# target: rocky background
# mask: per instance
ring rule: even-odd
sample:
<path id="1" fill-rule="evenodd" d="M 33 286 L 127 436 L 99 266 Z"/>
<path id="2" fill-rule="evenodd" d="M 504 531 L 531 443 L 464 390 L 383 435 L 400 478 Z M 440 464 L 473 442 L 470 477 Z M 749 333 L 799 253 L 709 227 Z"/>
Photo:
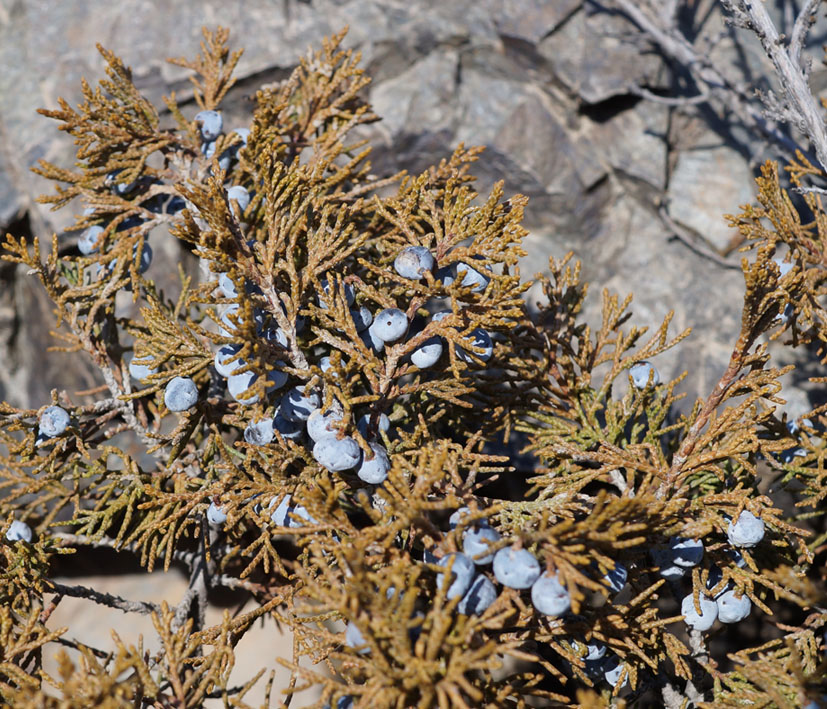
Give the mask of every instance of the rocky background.
<path id="1" fill-rule="evenodd" d="M 246 49 L 237 71 L 240 81 L 227 100 L 228 126 L 245 124 L 256 87 L 285 77 L 307 47 L 347 25 L 346 45 L 358 48 L 372 81 L 368 96 L 383 121 L 370 127 L 375 172 L 417 171 L 448 154 L 460 142 L 489 146 L 476 168 L 481 192 L 503 178 L 508 193 L 521 192 L 531 197 L 525 224 L 531 229 L 523 273 L 529 277 L 571 249 L 584 264 L 584 278 L 593 284 L 588 317 L 598 323 L 601 289 L 634 296 L 635 323 L 655 326 L 674 309 L 673 333 L 691 326 L 694 335 L 677 350 L 661 356 L 656 364 L 666 377 L 689 371 L 683 386 L 690 400 L 709 391 L 724 369 L 739 322 L 742 285 L 738 254 L 727 256 L 736 236 L 721 217 L 752 199 L 755 167 L 773 153 L 736 121 L 695 105 L 677 106 L 639 97 L 640 88 L 668 99 L 685 93 L 681 68 L 668 63 L 648 44 L 637 27 L 611 6 L 580 0 L 303 0 L 246 0 L 242 3 L 127 0 L 111 4 L 96 0 L 4 0 L 0 5 L 0 222 L 0 228 L 47 238 L 73 222 L 73 209 L 54 214 L 33 199 L 51 187 L 28 169 L 41 157 L 69 167 L 73 157 L 71 140 L 35 109 L 56 107 L 59 95 L 76 104 L 82 76 L 94 83 L 104 73 L 96 42 L 116 51 L 133 70 L 138 85 L 161 108 L 161 96 L 174 90 L 184 103 L 191 94 L 186 70 L 165 63 L 166 56 L 195 55 L 202 25 L 228 25 L 234 45 Z M 38 407 L 52 387 L 83 390 L 98 381 L 77 359 L 47 352 L 52 316 L 35 280 L 4 264 L 0 269 L 0 399 Z M 726 28 L 715 3 L 686 2 L 677 17 L 689 36 L 706 35 L 717 40 L 710 52 L 716 64 L 759 86 L 771 70 L 754 38 Z M 176 244 L 160 245 L 169 258 L 156 260 L 151 275 L 161 282 L 175 277 Z M 657 214 L 663 208 L 675 224 L 667 225 Z M 818 64 L 812 84 L 825 83 Z M 824 39 L 815 31 L 809 41 L 814 48 Z M 775 7 L 779 27 L 783 29 L 784 11 Z"/>
<path id="2" fill-rule="evenodd" d="M 772 149 L 730 117 L 707 109 L 702 102 L 675 105 L 669 98 L 689 93 L 682 68 L 663 60 L 628 19 L 609 4 L 571 0 L 250 0 L 236 3 L 175 0 L 61 0 L 0 0 L 0 228 L 16 234 L 34 233 L 47 240 L 54 231 L 68 247 L 75 235 L 62 233 L 73 220 L 73 209 L 55 214 L 33 200 L 51 187 L 28 169 L 41 157 L 68 167 L 74 158 L 71 140 L 35 109 L 56 107 L 59 95 L 76 104 L 82 76 L 94 83 L 104 72 L 96 41 L 117 52 L 132 69 L 138 86 L 162 108 L 161 96 L 173 90 L 194 116 L 186 70 L 164 63 L 165 57 L 196 54 L 202 25 L 230 27 L 232 45 L 246 49 L 236 72 L 240 80 L 225 103 L 225 126 L 243 125 L 249 117 L 256 87 L 285 77 L 308 46 L 348 24 L 347 46 L 359 48 L 372 82 L 368 96 L 383 121 L 369 127 L 375 173 L 386 174 L 402 168 L 415 172 L 449 154 L 459 142 L 489 146 L 475 167 L 480 192 L 504 178 L 507 192 L 530 195 L 524 276 L 529 277 L 571 249 L 583 263 L 583 277 L 592 283 L 588 319 L 599 324 L 600 290 L 634 294 L 634 323 L 655 326 L 673 309 L 673 334 L 691 326 L 692 338 L 655 362 L 665 378 L 689 371 L 681 387 L 690 402 L 709 391 L 725 368 L 739 326 L 742 285 L 736 235 L 721 217 L 754 198 L 753 174 Z M 76 392 L 100 383 L 79 357 L 47 352 L 54 318 L 37 281 L 20 270 L 0 264 L 0 397 L 20 406 L 41 406 L 53 386 Z M 710 37 L 709 59 L 759 88 L 771 71 L 754 38 L 725 27 L 715 2 L 685 2 L 677 17 L 690 37 Z M 175 243 L 152 240 L 156 256 L 150 276 L 172 285 L 181 256 Z M 807 407 L 807 395 L 802 388 L 789 405 L 794 416 Z M 769 1 L 781 30 L 786 19 L 784 4 Z M 825 38 L 817 29 L 810 37 L 814 57 Z M 826 84 L 823 68 L 814 66 L 813 87 Z M 815 364 L 804 362 L 800 378 L 814 373 Z M 661 100 L 640 97 L 641 88 Z"/>

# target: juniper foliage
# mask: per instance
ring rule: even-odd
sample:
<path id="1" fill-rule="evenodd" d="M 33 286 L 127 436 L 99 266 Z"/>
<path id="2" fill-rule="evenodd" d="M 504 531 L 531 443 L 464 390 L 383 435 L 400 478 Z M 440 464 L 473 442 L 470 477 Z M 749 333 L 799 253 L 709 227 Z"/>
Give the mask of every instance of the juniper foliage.
<path id="1" fill-rule="evenodd" d="M 680 378 L 634 384 L 628 370 L 678 344 L 690 333 L 669 334 L 670 316 L 652 332 L 631 324 L 630 299 L 603 292 L 603 321 L 593 330 L 581 318 L 587 289 L 571 256 L 550 261 L 542 302 L 529 309 L 519 268 L 525 199 L 496 184 L 488 196 L 476 194 L 468 169 L 482 150 L 462 147 L 420 175 L 373 176 L 365 142 L 352 136 L 357 126 L 377 120 L 366 100 L 358 53 L 342 49 L 343 31 L 303 58 L 289 79 L 258 91 L 248 132 L 224 132 L 208 150 L 188 109 L 170 95 L 164 117 L 135 88 L 128 67 L 102 47 L 108 77 L 95 88 L 84 82 L 82 104 L 45 112 L 76 140 L 76 170 L 41 162 L 36 171 L 57 186 L 43 201 L 57 209 L 82 204 L 75 229 L 104 228 L 92 254 L 59 254 L 57 235 L 44 261 L 39 243 L 7 235 L 1 254 L 39 278 L 55 306 L 60 350 L 88 355 L 100 370 L 106 396 L 97 400 L 59 390 L 36 411 L 0 404 L 0 535 L 17 519 L 34 527 L 34 540 L 0 542 L 0 693 L 11 706 L 199 706 L 211 697 L 240 708 L 253 685 L 264 684 L 270 701 L 289 703 L 296 690 L 319 686 L 319 707 L 350 696 L 357 707 L 487 707 L 635 705 L 657 696 L 671 706 L 799 706 L 824 690 L 824 595 L 825 405 L 794 426 L 778 415 L 785 367 L 772 366 L 767 340 L 813 346 L 826 361 L 827 219 L 819 193 L 807 193 L 796 207 L 770 163 L 761 172 L 758 203 L 729 218 L 745 237 L 743 317 L 727 369 L 710 393 L 679 414 Z M 502 535 L 489 550 L 528 549 L 570 594 L 572 612 L 555 618 L 536 611 L 527 592 L 500 586 L 486 566 L 477 568 L 498 586 L 497 599 L 479 615 L 462 615 L 439 581 L 439 558 L 461 550 L 464 531 L 488 524 Z M 123 599 L 50 579 L 50 558 L 96 545 L 138 555 L 147 571 L 181 561 L 191 570 L 190 590 L 175 608 Z M 385 483 L 366 486 L 351 468 L 337 473 L 317 463 L 301 422 L 275 429 L 272 442 L 258 446 L 243 437 L 248 424 L 275 418 L 281 395 L 298 385 L 332 416 L 332 436 L 354 440 L 367 460 L 383 445 L 392 463 Z M 114 653 L 82 645 L 47 624 L 56 605 L 69 595 L 151 617 L 162 648 L 153 654 L 116 637 Z M 717 657 L 708 642 L 723 630 L 687 631 L 679 607 L 685 593 L 712 595 L 728 587 L 751 600 L 754 644 Z M 230 686 L 235 647 L 257 619 L 272 616 L 295 634 L 290 685 L 279 688 L 254 668 L 243 686 Z M 205 31 L 200 57 L 170 60 L 193 71 L 194 100 L 202 110 L 220 110 L 241 52 L 229 51 L 227 30 Z M 201 280 L 182 275 L 178 293 L 163 293 L 142 269 L 141 255 L 155 229 L 179 239 L 203 265 Z M 410 328 L 401 340 L 376 344 L 352 309 L 404 311 Z M 211 589 L 246 589 L 257 608 L 209 627 L 204 620 Z M 657 552 L 676 537 L 704 541 L 703 562 L 669 577 Z M 746 509 L 765 523 L 766 537 L 754 548 L 732 548 L 727 527 Z M 408 245 L 427 248 L 436 264 L 417 281 L 397 274 L 393 260 Z M 191 377 L 200 392 L 196 406 L 175 414 L 164 405 L 164 387 L 175 377 Z M 49 405 L 62 405 L 72 416 L 68 431 L 50 440 L 38 438 L 38 415 Z M 246 376 L 231 397 L 213 366 L 216 349 L 228 345 L 233 377 Z M 438 337 L 444 351 L 435 366 L 419 370 L 409 356 Z M 610 684 L 599 661 L 586 660 L 588 643 L 604 646 L 620 669 Z M 61 654 L 58 678 L 45 674 L 41 660 L 61 644 L 77 652 Z M 801 156 L 787 169 L 794 186 L 818 170 Z M 128 288 L 141 317 L 119 317 L 115 297 Z M 130 357 L 150 372 L 138 384 L 129 377 Z M 249 205 L 227 197 L 230 185 L 247 189 Z M 145 455 L 112 441 L 128 433 Z M 206 522 L 211 504 L 227 518 L 218 525 Z M 357 628 L 360 643 L 346 643 L 345 624 Z M 519 460 L 507 453 L 519 439 L 527 443 Z M 604 577 L 629 570 L 617 590 Z M 470 265 L 483 280 L 467 281 Z"/>

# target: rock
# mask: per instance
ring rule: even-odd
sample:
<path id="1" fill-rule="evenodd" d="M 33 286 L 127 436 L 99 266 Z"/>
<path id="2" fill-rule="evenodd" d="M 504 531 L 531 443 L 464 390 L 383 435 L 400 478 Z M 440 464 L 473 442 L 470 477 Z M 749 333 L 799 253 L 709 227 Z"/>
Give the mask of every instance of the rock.
<path id="1" fill-rule="evenodd" d="M 13 176 L 12 167 L 5 155 L 1 144 L 0 146 L 0 233 L 5 233 L 5 229 L 9 226 L 14 219 L 23 209 L 26 204 L 25 197 L 15 188 Z M 0 130 L 0 136 L 2 136 L 2 130 Z"/>
<path id="2" fill-rule="evenodd" d="M 665 189 L 667 170 L 667 147 L 665 139 L 669 124 L 669 107 L 645 100 L 632 102 L 630 109 L 621 111 L 607 121 L 589 121 L 586 132 L 593 151 L 610 167 L 625 175 L 641 180 L 658 189 Z"/>
<path id="3" fill-rule="evenodd" d="M 677 222 L 692 229 L 704 238 L 717 250 L 723 252 L 730 244 L 737 231 L 729 227 L 723 218 L 725 213 L 738 213 L 740 205 L 753 201 L 755 191 L 752 173 L 738 152 L 718 141 L 710 146 L 709 141 L 716 139 L 707 132 L 694 149 L 689 149 L 679 153 L 676 165 L 669 181 L 668 194 L 668 210 L 671 217 Z"/>
<path id="4" fill-rule="evenodd" d="M 469 65 L 464 60 L 459 89 L 460 123 L 454 140 L 486 145 L 487 149 L 472 171 L 480 179 L 476 188 L 485 194 L 499 179 L 504 179 L 509 193 L 520 192 L 531 197 L 525 222 L 531 226 L 552 223 L 569 228 L 596 213 L 600 190 L 592 190 L 607 173 L 588 142 L 571 130 L 560 107 L 535 85 L 508 77 L 509 73 L 520 76 L 516 69 L 511 73 L 509 62 L 495 56 L 488 61 L 478 56 Z"/>
<path id="5" fill-rule="evenodd" d="M 422 131 L 437 133 L 444 131 L 451 133 L 455 130 L 458 117 L 458 108 L 453 100 L 457 89 L 458 52 L 451 49 L 432 51 L 397 77 L 383 82 L 375 87 L 371 93 L 370 100 L 376 113 L 383 117 L 378 129 L 386 135 L 386 141 L 390 142 L 401 134 L 409 132 L 412 126 L 418 126 Z"/>
<path id="6" fill-rule="evenodd" d="M 532 92 L 527 88 L 522 91 L 519 102 L 509 114 L 503 116 L 503 122 L 488 144 L 494 149 L 509 157 L 521 168 L 534 177 L 549 194 L 582 194 L 591 188 L 607 174 L 591 144 L 572 134 L 561 117 L 556 115 L 540 92 Z"/>
<path id="7" fill-rule="evenodd" d="M 49 332 L 54 326 L 54 306 L 35 276 L 26 276 L 26 268 L 0 262 L 0 352 L 5 353 L 4 367 L 0 367 L 0 399 L 19 407 L 38 407 L 49 400 L 51 387 L 59 387 L 71 392 L 88 389 L 103 383 L 99 371 L 92 367 L 90 359 L 82 354 L 69 354 L 47 350 L 56 344 Z"/>
<path id="8" fill-rule="evenodd" d="M 543 0 L 496 0 L 490 4 L 495 27 L 500 34 L 535 43 L 552 32 L 572 13 L 582 5 L 582 0 L 557 0 L 550 2 Z"/>
<path id="9" fill-rule="evenodd" d="M 670 336 L 676 335 L 688 327 L 692 327 L 692 335 L 679 346 L 657 357 L 654 362 L 665 380 L 687 370 L 688 376 L 679 389 L 690 394 L 680 405 L 689 408 L 697 395 L 706 396 L 726 369 L 734 342 L 740 327 L 740 305 L 743 295 L 743 277 L 737 271 L 726 271 L 691 251 L 681 241 L 667 240 L 668 234 L 647 208 L 629 198 L 620 200 L 607 216 L 606 223 L 615 235 L 614 248 L 601 249 L 593 281 L 623 294 L 634 292 L 634 322 L 648 325 L 651 332 L 671 309 L 676 312 L 670 328 Z M 618 239 L 618 231 L 626 235 Z"/>
<path id="10" fill-rule="evenodd" d="M 622 15 L 605 12 L 592 12 L 582 8 L 563 23 L 559 29 L 538 43 L 538 51 L 549 61 L 553 74 L 585 103 L 594 104 L 618 95 L 628 94 L 630 85 L 661 86 L 666 78 L 665 67 L 657 52 L 641 52 L 641 48 L 628 39 L 634 35 L 633 27 Z"/>
<path id="11" fill-rule="evenodd" d="M 524 222 L 532 231 L 524 273 L 529 276 L 572 247 L 584 261 L 584 276 L 593 282 L 593 293 L 607 285 L 623 293 L 635 291 L 636 323 L 654 325 L 671 307 L 677 310 L 675 332 L 684 322 L 700 329 L 670 364 L 657 363 L 665 377 L 687 364 L 701 389 L 708 384 L 699 356 L 714 379 L 736 327 L 741 285 L 739 274 L 725 272 L 669 238 L 651 209 L 668 183 L 671 215 L 721 249 L 730 237 L 721 216 L 751 197 L 752 181 L 743 144 L 715 152 L 708 129 L 690 133 L 676 129 L 675 113 L 666 107 L 629 97 L 630 82 L 654 89 L 669 87 L 666 66 L 655 52 L 640 52 L 633 26 L 622 15 L 599 11 L 581 0 L 459 0 L 426 5 L 382 0 L 315 0 L 304 2 L 226 4 L 208 0 L 197 6 L 173 0 L 161 12 L 147 13 L 137 0 L 106 5 L 67 0 L 50 9 L 50 22 L 43 24 L 37 5 L 16 2 L 0 13 L 0 56 L 6 68 L 0 80 L 0 224 L 27 208 L 33 233 L 43 236 L 70 226 L 81 204 L 53 213 L 32 198 L 54 188 L 27 169 L 41 157 L 66 167 L 73 163 L 74 145 L 53 121 L 35 113 L 39 106 L 56 107 L 58 95 L 77 105 L 82 75 L 94 83 L 105 74 L 95 41 L 117 52 L 132 69 L 136 84 L 163 113 L 161 96 L 175 89 L 186 116 L 196 114 L 186 69 L 165 63 L 165 56 L 194 56 L 201 39 L 201 25 L 218 16 L 232 29 L 231 46 L 246 49 L 237 69 L 238 82 L 222 106 L 227 127 L 250 121 L 250 92 L 263 82 L 283 80 L 311 44 L 349 24 L 345 45 L 359 50 L 373 82 L 366 93 L 384 120 L 358 129 L 376 145 L 371 158 L 374 174 L 385 175 L 403 168 L 415 174 L 448 155 L 459 142 L 489 147 L 471 168 L 483 196 L 502 178 L 508 195 L 519 191 L 531 197 Z M 100 383 L 80 356 L 69 367 L 66 356 L 44 352 L 51 315 L 48 304 L 37 299 L 38 284 L 15 269 L 3 271 L 0 295 L 0 347 L 9 346 L 13 368 L 0 374 L 0 389 L 18 405 L 36 405 L 53 386 L 82 389 Z M 156 257 L 149 273 L 165 291 L 176 292 L 174 264 L 194 270 L 190 259 L 160 231 L 151 238 Z M 42 332 L 21 315 L 28 307 L 37 312 Z M 600 298 L 593 298 L 586 314 L 595 325 Z M 732 53 L 724 38 L 719 51 Z M 667 165 L 675 166 L 669 183 Z"/>

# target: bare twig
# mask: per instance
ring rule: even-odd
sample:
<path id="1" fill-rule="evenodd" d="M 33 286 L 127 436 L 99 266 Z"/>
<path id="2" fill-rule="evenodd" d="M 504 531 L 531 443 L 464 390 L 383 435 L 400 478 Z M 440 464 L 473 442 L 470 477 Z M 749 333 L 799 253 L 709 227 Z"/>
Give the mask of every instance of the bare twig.
<path id="1" fill-rule="evenodd" d="M 690 647 L 692 651 L 692 657 L 699 662 L 704 663 L 709 660 L 709 654 L 704 639 L 703 633 L 700 631 L 692 629 L 689 634 L 690 640 Z"/>
<path id="2" fill-rule="evenodd" d="M 72 407 L 73 414 L 96 415 L 120 408 L 122 402 L 112 398 L 107 398 L 88 405 Z M 32 418 L 37 416 L 39 410 L 31 409 L 24 410 L 14 414 L 10 414 L 4 417 L 6 421 L 11 422 L 27 418 Z"/>
<path id="3" fill-rule="evenodd" d="M 120 411 L 126 422 L 143 443 L 151 450 L 157 442 L 150 433 L 138 420 L 133 409 L 132 402 L 120 399 L 125 394 L 129 394 L 131 387 L 128 378 L 126 378 L 126 392 L 121 388 L 116 379 L 113 369 L 105 352 L 98 348 L 84 327 L 78 322 L 79 314 L 78 308 L 68 310 L 67 321 L 73 333 L 99 369 L 113 398 L 116 402 L 115 408 Z M 164 460 L 161 451 L 157 450 L 152 453 L 160 467 L 164 466 Z"/>
<path id="4" fill-rule="evenodd" d="M 195 624 L 193 630 L 197 631 L 204 628 L 207 605 L 207 595 L 211 577 L 213 563 L 207 557 L 207 547 L 214 543 L 216 536 L 216 531 L 209 529 L 202 534 L 199 552 L 192 560 L 189 587 L 183 598 L 177 605 L 172 626 L 175 629 L 181 626 L 189 616 L 194 618 Z M 192 617 L 191 613 L 193 600 L 196 602 L 196 613 Z"/>
<path id="5" fill-rule="evenodd" d="M 70 586 L 55 582 L 51 583 L 53 590 L 60 595 L 87 599 L 106 606 L 120 610 L 126 613 L 137 613 L 147 615 L 154 612 L 160 612 L 160 608 L 157 604 L 143 601 L 132 601 L 107 593 L 96 591 L 84 586 Z"/>
<path id="6" fill-rule="evenodd" d="M 708 102 L 710 98 L 710 92 L 705 92 L 694 96 L 684 97 L 671 97 L 658 95 L 644 87 L 633 84 L 629 86 L 630 93 L 639 96 L 655 103 L 673 107 L 692 106 Z"/>
<path id="7" fill-rule="evenodd" d="M 804 151 L 796 142 L 769 123 L 760 106 L 756 104 L 750 89 L 726 76 L 680 32 L 675 24 L 665 24 L 661 13 L 655 11 L 650 4 L 636 0 L 615 0 L 615 4 L 659 49 L 666 57 L 685 68 L 693 78 L 702 95 L 708 93 L 717 110 L 734 113 L 744 126 L 763 135 L 786 154 L 792 156 L 796 150 L 801 150 L 813 162 L 817 159 Z"/>
<path id="8" fill-rule="evenodd" d="M 790 48 L 785 47 L 763 3 L 738 1 L 738 7 L 749 16 L 752 31 L 757 35 L 765 52 L 774 64 L 776 74 L 786 94 L 788 102 L 785 118 L 796 124 L 797 128 L 809 138 L 812 142 L 822 169 L 827 173 L 827 133 L 821 109 L 810 89 L 803 69 L 800 63 L 801 46 L 812 23 L 811 19 L 821 2 L 809 0 L 797 18 L 793 32 L 794 46 L 791 39 Z"/>
<path id="9" fill-rule="evenodd" d="M 237 589 L 243 589 L 255 594 L 260 594 L 267 591 L 267 588 L 260 584 L 247 580 L 224 574 L 214 576 L 210 579 L 212 586 L 222 586 L 226 588 Z"/>
<path id="10" fill-rule="evenodd" d="M 609 472 L 609 476 L 612 482 L 618 489 L 621 494 L 625 493 L 627 489 L 627 482 L 625 478 L 619 469 L 615 468 Z"/>
<path id="11" fill-rule="evenodd" d="M 74 545 L 81 546 L 89 546 L 95 548 L 103 548 L 122 549 L 126 547 L 117 544 L 116 540 L 106 537 L 96 538 L 86 535 L 80 535 L 58 532 L 50 535 L 55 540 L 62 542 L 61 546 L 70 546 Z"/>
<path id="12" fill-rule="evenodd" d="M 800 67 L 804 70 L 804 68 L 801 64 L 801 53 L 808 33 L 815 21 L 817 12 L 822 0 L 807 0 L 796 18 L 791 34 L 789 46 L 789 56 L 794 65 Z"/>
<path id="13" fill-rule="evenodd" d="M 82 648 L 88 650 L 97 657 L 106 659 L 110 657 L 110 653 L 101 650 L 77 641 L 70 640 L 63 637 L 57 637 L 52 640 L 52 642 L 80 651 Z"/>
<path id="14" fill-rule="evenodd" d="M 813 193 L 827 195 L 827 189 L 816 187 L 795 187 L 791 190 L 800 194 Z"/>
<path id="15" fill-rule="evenodd" d="M 704 639 L 703 632 L 694 629 L 689 632 L 690 642 L 690 647 L 692 651 L 692 658 L 702 665 L 708 664 L 709 658 L 709 652 Z M 696 704 L 704 699 L 703 692 L 697 689 L 692 679 L 687 682 L 685 693 L 688 699 Z"/>
<path id="16" fill-rule="evenodd" d="M 182 598 L 177 604 L 173 620 L 170 628 L 174 631 L 181 627 L 190 616 L 192 602 L 197 592 L 194 587 L 190 586 L 187 590 Z"/>
<path id="17" fill-rule="evenodd" d="M 673 458 L 669 473 L 658 489 L 657 496 L 662 499 L 679 477 L 684 465 L 692 454 L 705 428 L 711 417 L 723 401 L 740 373 L 748 353 L 755 339 L 755 335 L 746 332 L 742 332 L 732 353 L 728 367 L 703 405 L 697 417 L 685 437 L 679 449 Z"/>

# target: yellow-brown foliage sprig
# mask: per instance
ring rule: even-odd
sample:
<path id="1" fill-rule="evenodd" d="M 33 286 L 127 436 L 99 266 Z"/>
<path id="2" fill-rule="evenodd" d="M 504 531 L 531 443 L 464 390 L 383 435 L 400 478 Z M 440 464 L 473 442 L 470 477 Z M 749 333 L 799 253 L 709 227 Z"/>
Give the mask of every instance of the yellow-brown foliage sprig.
<path id="1" fill-rule="evenodd" d="M 688 335 L 687 331 L 669 341 L 667 334 L 670 315 L 644 345 L 631 352 L 646 330 L 632 327 L 627 334 L 620 328 L 628 318 L 629 298 L 621 304 L 617 297 L 604 292 L 602 327 L 593 335 L 588 327 L 575 325 L 574 318 L 582 306 L 586 289 L 579 286 L 579 263 L 572 269 L 566 259 L 549 262 L 553 278 L 541 280 L 549 304 L 541 308 L 538 319 L 541 326 L 532 339 L 545 365 L 534 379 L 541 392 L 537 408 L 522 409 L 523 417 L 540 423 L 520 423 L 516 428 L 533 434 L 528 450 L 534 451 L 545 465 L 544 474 L 531 479 L 537 489 L 541 499 L 558 493 L 578 491 L 599 478 L 616 485 L 621 493 L 627 490 L 644 491 L 667 476 L 669 444 L 680 424 L 666 421 L 673 406 L 681 397 L 673 392 L 682 377 L 656 389 L 647 387 L 641 392 L 631 386 L 623 400 L 612 397 L 615 384 L 635 362 L 645 361 L 676 345 Z M 592 382 L 593 371 L 600 368 L 606 370 L 601 383 Z M 557 474 L 558 465 L 566 474 Z"/>
<path id="2" fill-rule="evenodd" d="M 41 159 L 34 171 L 50 180 L 66 183 L 69 187 L 59 187 L 57 196 L 41 198 L 56 209 L 66 205 L 75 197 L 108 188 L 106 177 L 118 170 L 117 180 L 124 184 L 134 183 L 145 171 L 149 156 L 174 144 L 174 135 L 159 130 L 159 115 L 153 105 L 142 96 L 132 81 L 131 72 L 115 54 L 98 45 L 98 49 L 106 62 L 109 79 L 101 81 L 98 89 L 93 89 L 84 79 L 82 86 L 84 101 L 75 111 L 63 98 L 59 100 L 60 110 L 39 110 L 43 115 L 62 121 L 61 129 L 72 134 L 78 147 L 77 156 L 84 168 L 84 172 L 76 173 L 61 169 Z M 117 198 L 112 196 L 111 203 L 117 204 Z"/>
<path id="3" fill-rule="evenodd" d="M 168 59 L 169 63 L 190 69 L 195 73 L 189 77 L 194 87 L 194 99 L 202 109 L 212 110 L 218 107 L 228 91 L 235 83 L 234 70 L 244 50 L 230 51 L 227 45 L 230 33 L 228 28 L 218 27 L 214 33 L 203 27 L 202 32 L 204 38 L 201 44 L 201 53 L 193 60 L 182 58 Z"/>
<path id="4" fill-rule="evenodd" d="M 29 609 L 27 613 L 14 612 L 5 603 L 0 609 L 0 696 L 11 705 L 16 705 L 16 701 L 27 695 L 38 693 L 40 682 L 38 675 L 41 663 L 43 646 L 58 639 L 68 628 L 47 629 L 44 622 L 42 606 L 36 605 Z"/>
<path id="5" fill-rule="evenodd" d="M 506 672 L 501 680 L 479 682 L 479 674 L 505 668 L 503 656 L 532 660 L 531 654 L 519 651 L 520 640 L 484 639 L 485 629 L 499 627 L 513 613 L 493 607 L 480 617 L 456 616 L 452 611 L 457 601 L 446 601 L 444 590 L 428 594 L 421 569 L 403 557 L 378 569 L 356 552 L 340 548 L 337 555 L 314 554 L 315 575 L 300 571 L 306 585 L 305 602 L 295 609 L 301 614 L 293 626 L 307 653 L 317 661 L 325 655 L 338 675 L 331 679 L 293 663 L 285 663 L 299 678 L 323 683 L 325 696 L 333 697 L 351 693 L 363 707 L 371 702 L 386 706 L 399 705 L 425 707 L 437 705 L 493 707 L 518 687 L 527 695 L 562 700 L 563 696 L 534 688 L 516 672 Z M 349 646 L 318 621 L 338 617 L 359 630 L 362 642 Z M 332 644 L 341 644 L 341 649 L 323 651 Z M 367 647 L 370 653 L 368 658 L 362 653 Z"/>
<path id="6" fill-rule="evenodd" d="M 811 628 L 793 630 L 784 638 L 776 639 L 755 648 L 734 653 L 730 657 L 736 668 L 728 673 L 711 669 L 715 683 L 715 701 L 700 704 L 705 708 L 743 706 L 744 702 L 764 701 L 769 695 L 775 706 L 792 708 L 802 706 L 807 703 L 809 693 L 819 699 L 823 688 L 816 684 L 819 679 L 817 657 L 821 649 L 819 641 Z"/>
<path id="7" fill-rule="evenodd" d="M 48 539 L 40 539 L 32 543 L 21 541 L 12 542 L 5 537 L 12 520 L 7 520 L 1 528 L 3 541 L 0 547 L 0 596 L 3 606 L 15 614 L 27 613 L 33 607 L 42 603 L 43 595 L 50 590 L 48 569 L 51 546 Z"/>
<path id="8" fill-rule="evenodd" d="M 330 190 L 327 198 L 338 202 L 357 197 L 364 189 L 388 183 L 369 179 L 369 165 L 364 163 L 369 150 L 363 141 L 344 142 L 349 132 L 357 125 L 378 120 L 361 95 L 369 80 L 359 65 L 361 53 L 340 48 L 346 29 L 324 40 L 322 51 L 308 52 L 289 79 L 275 86 L 260 90 L 256 97 L 257 104 L 247 148 L 241 155 L 241 171 L 253 175 L 265 174 L 274 157 L 287 165 L 292 165 L 304 152 L 311 153 L 307 164 L 313 169 L 322 164 L 316 175 L 324 178 Z M 333 161 L 340 155 L 347 155 L 347 161 Z"/>
<path id="9" fill-rule="evenodd" d="M 787 335 L 786 344 L 795 347 L 813 344 L 824 362 L 824 344 L 827 340 L 827 314 L 822 299 L 827 291 L 827 271 L 825 267 L 825 250 L 827 242 L 827 223 L 821 195 L 801 189 L 801 179 L 817 170 L 799 153 L 797 157 L 787 168 L 794 189 L 800 193 L 808 212 L 805 220 L 780 181 L 776 164 L 768 162 L 763 166 L 758 183 L 758 205 L 747 205 L 739 215 L 730 217 L 730 223 L 739 229 L 746 242 L 744 249 L 755 249 L 756 261 L 753 270 L 765 282 L 768 295 L 768 312 L 778 315 L 772 322 L 772 339 Z M 794 436 L 765 435 L 771 465 L 785 486 L 798 479 L 805 487 L 796 504 L 814 511 L 805 513 L 810 518 L 821 508 L 820 501 L 824 499 L 823 443 L 819 434 L 824 422 L 824 405 L 803 416 L 805 430 Z M 813 383 L 823 383 L 823 377 L 812 377 Z M 799 428 L 800 421 L 787 422 Z M 782 254 L 773 260 L 772 256 L 783 250 Z M 819 537 L 814 546 L 821 544 Z"/>
<path id="10" fill-rule="evenodd" d="M 28 684 L 7 693 L 15 706 L 116 707 L 131 703 L 149 700 L 161 705 L 189 707 L 201 706 L 208 697 L 222 697 L 228 689 L 228 678 L 232 667 L 233 648 L 236 641 L 231 632 L 232 623 L 227 612 L 218 627 L 220 632 L 211 640 L 212 649 L 204 654 L 200 636 L 192 633 L 191 622 L 177 623 L 174 610 L 164 603 L 159 613 L 152 613 L 152 621 L 160 641 L 160 650 L 151 653 L 145 650 L 141 641 L 136 645 L 127 645 L 117 634 L 113 634 L 116 651 L 108 655 L 96 653 L 92 647 L 71 643 L 79 653 L 75 661 L 63 650 L 59 657 L 59 677 L 53 678 L 46 675 L 46 679 L 58 692 L 58 696 L 45 694 L 37 685 Z M 250 689 L 243 687 L 236 690 L 241 698 Z M 249 707 L 240 697 L 234 706 Z"/>
<path id="11" fill-rule="evenodd" d="M 777 284 L 773 295 L 779 316 L 773 338 L 787 333 L 793 346 L 822 341 L 827 321 L 822 297 L 827 291 L 825 275 L 825 250 L 827 242 L 827 224 L 821 196 L 807 191 L 801 196 L 812 216 L 812 221 L 804 221 L 789 195 L 781 184 L 776 164 L 768 161 L 762 168 L 760 177 L 756 180 L 758 188 L 758 205 L 747 205 L 741 214 L 728 217 L 731 225 L 738 228 L 746 243 L 744 249 L 759 247 L 756 268 L 764 268 Z M 795 189 L 801 188 L 801 178 L 809 173 L 807 160 L 801 155 L 787 168 Z M 782 277 L 780 268 L 783 263 L 786 272 Z M 770 257 L 783 250 L 774 261 Z"/>

